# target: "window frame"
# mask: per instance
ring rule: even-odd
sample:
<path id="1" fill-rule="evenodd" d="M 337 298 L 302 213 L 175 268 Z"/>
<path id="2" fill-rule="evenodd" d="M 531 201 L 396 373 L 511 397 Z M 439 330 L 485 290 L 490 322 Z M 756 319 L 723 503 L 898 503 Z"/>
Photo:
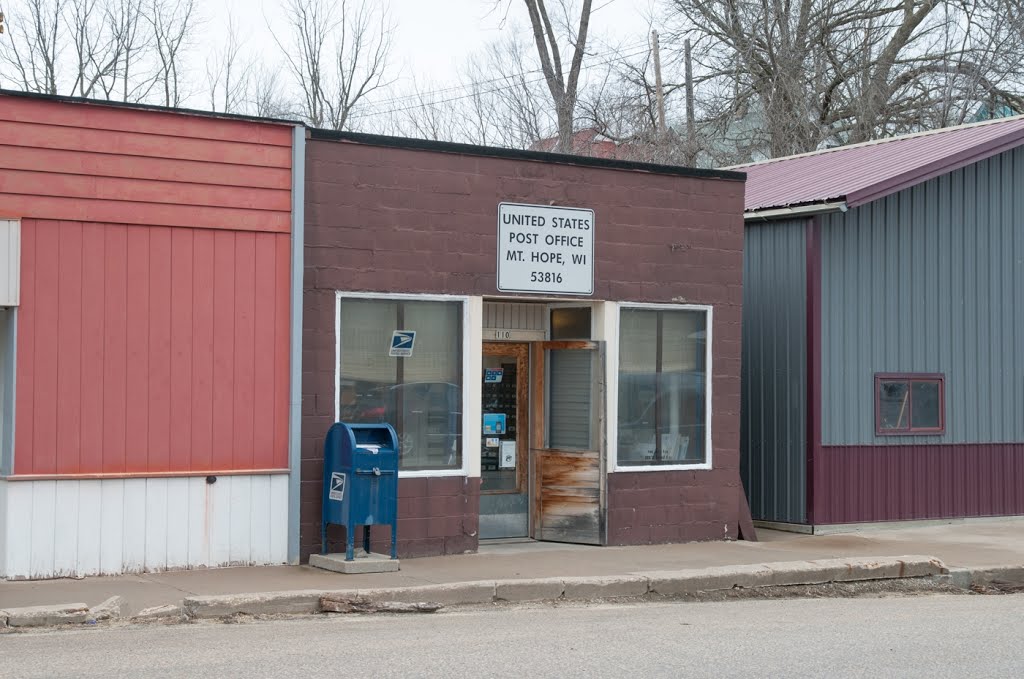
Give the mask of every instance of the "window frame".
<path id="1" fill-rule="evenodd" d="M 904 436 L 941 435 L 945 433 L 946 420 L 945 415 L 945 373 L 900 373 L 875 373 L 873 382 L 874 390 L 875 432 L 876 436 Z M 880 387 L 883 382 L 905 382 L 907 386 L 909 411 L 907 419 L 908 424 L 907 428 L 895 429 L 882 427 Z M 914 382 L 937 383 L 939 386 L 938 427 L 913 427 L 913 399 L 912 388 Z"/>
<path id="2" fill-rule="evenodd" d="M 713 322 L 714 310 L 712 305 L 690 304 L 668 304 L 621 302 L 616 305 L 615 321 L 615 342 L 614 353 L 613 374 L 608 381 L 608 398 L 607 403 L 609 427 L 608 438 L 609 446 L 612 450 L 612 472 L 654 472 L 700 470 L 713 470 L 713 431 L 712 427 L 713 415 Z M 618 395 L 620 366 L 621 316 L 623 310 L 680 311 L 696 311 L 705 313 L 705 422 L 705 437 L 704 441 L 705 459 L 703 463 L 644 465 L 622 464 L 619 459 L 618 440 Z"/>
<path id="3" fill-rule="evenodd" d="M 475 411 L 467 411 L 467 407 L 471 407 L 473 396 L 479 401 L 479 390 L 467 389 L 467 376 L 474 368 L 471 362 L 472 346 L 470 296 L 455 295 L 363 292 L 350 292 L 336 291 L 335 320 L 335 401 L 334 417 L 335 422 L 339 421 L 341 405 L 341 306 L 344 299 L 395 301 L 456 302 L 461 305 L 462 342 L 461 371 L 462 415 L 461 466 L 448 469 L 399 470 L 399 478 L 428 478 L 433 477 L 470 476 L 470 458 L 476 449 L 468 450 L 467 444 L 471 436 L 479 433 L 479 426 L 472 428 L 470 414 Z"/>

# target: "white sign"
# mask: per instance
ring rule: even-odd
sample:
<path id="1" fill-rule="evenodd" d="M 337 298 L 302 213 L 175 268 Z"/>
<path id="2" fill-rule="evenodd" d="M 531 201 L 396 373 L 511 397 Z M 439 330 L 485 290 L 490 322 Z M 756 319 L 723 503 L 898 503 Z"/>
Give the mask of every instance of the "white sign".
<path id="1" fill-rule="evenodd" d="M 330 481 L 329 500 L 336 501 L 343 501 L 346 481 L 346 474 L 344 473 L 332 472 Z"/>
<path id="2" fill-rule="evenodd" d="M 540 292 L 562 294 L 593 295 L 594 247 L 594 211 L 587 209 L 504 203 L 499 203 L 498 210 L 497 288 L 503 292 Z"/>
<path id="3" fill-rule="evenodd" d="M 499 457 L 499 468 L 504 469 L 514 469 L 516 466 L 516 442 L 514 441 L 501 441 Z"/>
<path id="4" fill-rule="evenodd" d="M 392 337 L 389 353 L 389 357 L 411 357 L 413 353 L 416 331 L 395 330 Z"/>

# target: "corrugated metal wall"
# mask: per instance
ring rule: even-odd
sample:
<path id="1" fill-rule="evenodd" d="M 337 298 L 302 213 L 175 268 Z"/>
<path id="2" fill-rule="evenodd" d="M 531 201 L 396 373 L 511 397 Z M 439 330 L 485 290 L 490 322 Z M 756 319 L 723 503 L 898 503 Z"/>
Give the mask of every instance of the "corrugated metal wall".
<path id="1" fill-rule="evenodd" d="M 806 220 L 793 220 L 764 223 L 748 223 L 745 230 L 742 340 L 741 473 L 755 519 L 788 522 L 804 522 L 806 518 L 806 419 L 807 415 L 806 302 Z"/>
<path id="2" fill-rule="evenodd" d="M 1024 151 L 1021 147 L 848 212 L 822 218 L 822 341 L 823 445 L 1024 442 L 1024 438 Z M 946 431 L 943 436 L 875 436 L 873 378 L 875 372 L 933 372 L 946 374 Z"/>

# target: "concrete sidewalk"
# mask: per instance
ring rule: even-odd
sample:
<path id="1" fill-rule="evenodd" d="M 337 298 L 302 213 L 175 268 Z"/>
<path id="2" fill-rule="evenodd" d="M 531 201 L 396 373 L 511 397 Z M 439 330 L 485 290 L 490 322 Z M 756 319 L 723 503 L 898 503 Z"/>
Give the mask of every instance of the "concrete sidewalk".
<path id="1" fill-rule="evenodd" d="M 786 562 L 922 555 L 933 557 L 951 569 L 1024 569 L 1024 518 L 962 521 L 951 524 L 867 530 L 851 534 L 805 535 L 760 529 L 758 542 L 712 542 L 630 547 L 596 547 L 533 542 L 484 544 L 477 554 L 402 560 L 400 572 L 379 574 L 343 575 L 303 566 L 229 568 L 106 577 L 37 581 L 0 581 L 0 609 L 82 602 L 93 607 L 114 594 L 123 598 L 121 615 L 126 618 L 152 606 L 179 605 L 185 597 L 300 590 L 374 590 L 472 582 L 595 576 L 626 576 L 699 569 L 748 566 Z"/>

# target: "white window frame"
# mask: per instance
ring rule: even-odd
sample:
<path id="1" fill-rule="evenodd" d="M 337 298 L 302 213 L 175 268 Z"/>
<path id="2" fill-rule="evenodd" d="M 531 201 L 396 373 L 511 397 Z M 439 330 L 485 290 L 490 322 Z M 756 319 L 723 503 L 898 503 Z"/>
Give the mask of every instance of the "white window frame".
<path id="1" fill-rule="evenodd" d="M 473 390 L 468 386 L 479 382 L 468 377 L 479 374 L 481 369 L 481 340 L 482 298 L 453 295 L 336 291 L 335 328 L 335 422 L 339 421 L 341 392 L 341 304 L 344 299 L 357 299 L 457 302 L 462 305 L 462 464 L 460 468 L 420 470 L 399 470 L 399 478 L 420 478 L 462 476 L 479 476 L 479 446 L 480 398 L 479 387 Z"/>
<path id="2" fill-rule="evenodd" d="M 614 334 L 615 340 L 613 369 L 608 376 L 607 409 L 609 414 L 608 421 L 608 435 L 612 472 L 653 472 L 699 470 L 711 470 L 713 466 L 712 423 L 713 419 L 712 404 L 713 365 L 712 360 L 713 334 L 713 309 L 712 305 L 688 304 L 668 304 L 620 302 L 614 318 L 615 330 Z M 621 312 L 628 309 L 694 311 L 702 311 L 706 314 L 705 375 L 705 459 L 704 463 L 653 465 L 620 465 L 618 458 L 618 424 L 619 352 L 621 325 Z M 613 350 L 609 346 L 609 354 Z"/>

